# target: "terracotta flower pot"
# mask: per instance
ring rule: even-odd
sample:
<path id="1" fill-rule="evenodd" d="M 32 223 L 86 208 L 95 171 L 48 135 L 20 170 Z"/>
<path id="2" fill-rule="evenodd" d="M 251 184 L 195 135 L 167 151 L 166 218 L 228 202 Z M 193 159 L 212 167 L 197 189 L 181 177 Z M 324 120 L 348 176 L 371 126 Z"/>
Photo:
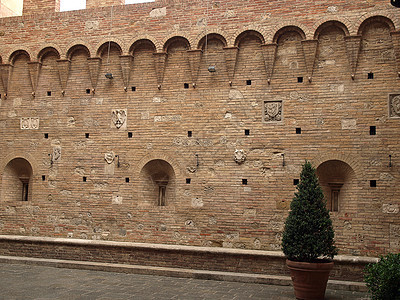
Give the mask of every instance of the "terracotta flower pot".
<path id="1" fill-rule="evenodd" d="M 286 260 L 287 265 L 290 271 L 292 280 L 293 282 L 294 292 L 297 299 L 324 299 L 325 292 L 330 271 L 333 267 L 334 263 L 332 262 L 320 262 L 316 263 L 300 262 Z"/>

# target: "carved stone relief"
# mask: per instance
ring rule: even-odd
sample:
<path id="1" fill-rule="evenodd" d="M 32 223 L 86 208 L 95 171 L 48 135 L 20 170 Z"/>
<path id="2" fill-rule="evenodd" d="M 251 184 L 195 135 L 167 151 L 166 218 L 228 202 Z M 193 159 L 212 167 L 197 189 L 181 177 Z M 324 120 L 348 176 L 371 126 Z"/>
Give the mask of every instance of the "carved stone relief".
<path id="1" fill-rule="evenodd" d="M 399 213 L 399 205 L 397 204 L 383 204 L 383 205 L 382 209 L 383 213 L 390 214 L 395 214 Z"/>
<path id="2" fill-rule="evenodd" d="M 244 150 L 235 150 L 234 155 L 234 159 L 237 164 L 242 164 L 246 159 L 246 154 Z"/>
<path id="3" fill-rule="evenodd" d="M 29 117 L 25 117 L 27 118 L 21 118 L 20 121 L 20 128 L 25 130 L 26 129 L 39 129 L 39 118 Z"/>
<path id="4" fill-rule="evenodd" d="M 264 104 L 264 119 L 266 122 L 281 121 L 282 119 L 282 101 L 265 101 Z"/>
<path id="5" fill-rule="evenodd" d="M 105 154 L 105 161 L 108 163 L 106 164 L 110 164 L 114 161 L 115 155 L 113 151 L 110 152 L 106 153 Z"/>
<path id="6" fill-rule="evenodd" d="M 390 247 L 393 251 L 394 250 L 398 251 L 400 247 L 400 225 L 398 225 L 390 224 Z"/>
<path id="7" fill-rule="evenodd" d="M 112 128 L 115 127 L 118 129 L 126 129 L 127 117 L 127 109 L 113 109 L 111 113 L 111 126 Z"/>
<path id="8" fill-rule="evenodd" d="M 52 158 L 53 162 L 56 162 L 60 160 L 61 158 L 61 147 L 59 146 L 55 146 L 53 149 L 53 154 Z"/>
<path id="9" fill-rule="evenodd" d="M 400 94 L 392 94 L 390 95 L 389 96 L 389 117 L 395 118 L 399 118 L 400 116 Z"/>

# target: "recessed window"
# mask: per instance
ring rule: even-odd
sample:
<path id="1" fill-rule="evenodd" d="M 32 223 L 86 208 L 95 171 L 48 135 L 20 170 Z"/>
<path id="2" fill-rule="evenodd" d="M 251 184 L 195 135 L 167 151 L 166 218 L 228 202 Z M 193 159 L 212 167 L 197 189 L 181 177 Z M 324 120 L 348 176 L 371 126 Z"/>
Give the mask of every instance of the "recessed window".
<path id="1" fill-rule="evenodd" d="M 126 183 L 129 183 L 130 182 L 130 178 L 128 177 L 126 177 L 125 180 Z"/>
<path id="2" fill-rule="evenodd" d="M 191 182 L 191 178 L 186 178 L 186 184 L 190 184 Z"/>
<path id="3" fill-rule="evenodd" d="M 303 83 L 303 77 L 297 77 L 297 82 L 299 83 Z"/>
<path id="4" fill-rule="evenodd" d="M 51 96 L 52 94 L 52 92 L 51 91 L 47 91 L 47 96 Z"/>
<path id="5" fill-rule="evenodd" d="M 374 74 L 375 73 L 372 72 L 368 73 L 368 77 L 366 78 L 370 79 L 374 79 Z"/>
<path id="6" fill-rule="evenodd" d="M 132 132 L 128 132 L 128 138 L 132 138 L 133 137 L 133 133 Z"/>
<path id="7" fill-rule="evenodd" d="M 250 130 L 249 129 L 245 129 L 245 132 L 244 132 L 246 136 L 249 136 L 250 134 Z"/>
<path id="8" fill-rule="evenodd" d="M 134 86 L 132 86 L 131 89 L 132 92 L 135 92 L 136 91 L 136 87 Z"/>
<path id="9" fill-rule="evenodd" d="M 299 183 L 299 179 L 293 179 L 293 185 L 298 185 Z"/>
<path id="10" fill-rule="evenodd" d="M 376 126 L 370 126 L 370 135 L 376 135 Z"/>
<path id="11" fill-rule="evenodd" d="M 252 83 L 252 81 L 250 80 L 246 80 L 246 85 L 251 85 Z"/>
<path id="12" fill-rule="evenodd" d="M 87 182 L 87 177 L 85 175 L 83 178 L 82 176 L 82 181 L 85 182 Z"/>
<path id="13" fill-rule="evenodd" d="M 85 138 L 89 138 L 90 134 L 89 133 L 85 133 Z"/>
<path id="14" fill-rule="evenodd" d="M 189 88 L 189 84 L 188 83 L 184 83 L 184 88 L 187 89 Z"/>
<path id="15" fill-rule="evenodd" d="M 302 131 L 301 128 L 296 128 L 296 134 L 301 134 Z"/>
<path id="16" fill-rule="evenodd" d="M 44 175 L 42 175 L 42 181 L 45 181 L 46 180 L 46 176 Z"/>
<path id="17" fill-rule="evenodd" d="M 44 133 L 44 138 L 47 139 L 48 139 L 49 135 L 48 133 Z"/>
<path id="18" fill-rule="evenodd" d="M 192 131 L 188 131 L 187 134 L 188 137 L 192 137 Z"/>
<path id="19" fill-rule="evenodd" d="M 90 89 L 86 89 L 86 94 L 90 94 L 91 89 L 90 91 Z"/>
<path id="20" fill-rule="evenodd" d="M 247 185 L 248 184 L 248 180 L 246 179 L 242 179 L 242 183 L 243 185 Z"/>
<path id="21" fill-rule="evenodd" d="M 377 185 L 377 181 L 375 180 L 370 180 L 370 187 L 376 187 Z"/>

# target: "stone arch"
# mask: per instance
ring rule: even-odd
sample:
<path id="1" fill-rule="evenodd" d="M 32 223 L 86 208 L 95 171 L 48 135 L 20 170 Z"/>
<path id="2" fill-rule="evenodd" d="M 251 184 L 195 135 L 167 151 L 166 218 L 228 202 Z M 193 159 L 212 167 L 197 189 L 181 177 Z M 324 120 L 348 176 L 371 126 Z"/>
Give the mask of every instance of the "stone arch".
<path id="1" fill-rule="evenodd" d="M 315 167 L 317 167 L 323 163 L 323 162 L 331 160 L 337 160 L 342 161 L 347 164 L 352 168 L 355 173 L 356 178 L 363 178 L 364 174 L 364 170 L 362 164 L 353 157 L 339 152 L 326 152 L 324 153 L 319 155 L 313 158 L 311 161 Z"/>
<path id="2" fill-rule="evenodd" d="M 227 46 L 227 42 L 225 38 L 221 35 L 217 33 L 209 33 L 201 38 L 198 43 L 197 48 L 198 49 L 204 50 L 204 47 L 206 43 L 206 39 L 209 40 L 215 39 L 221 42 L 225 48 Z"/>
<path id="3" fill-rule="evenodd" d="M 141 194 L 140 201 L 148 205 L 163 206 L 171 205 L 175 199 L 176 189 L 176 177 L 174 169 L 168 162 L 162 159 L 152 159 L 145 164 L 140 170 L 139 178 L 139 182 Z"/>
<path id="4" fill-rule="evenodd" d="M 190 50 L 191 49 L 189 40 L 186 38 L 182 36 L 176 36 L 169 38 L 165 43 L 163 47 L 163 51 L 166 52 L 168 52 L 169 49 L 171 45 L 172 45 L 179 42 L 185 45 L 186 50 Z"/>
<path id="5" fill-rule="evenodd" d="M 43 48 L 38 54 L 37 58 L 39 62 L 42 62 L 43 58 L 50 53 L 54 53 L 58 58 L 59 60 L 60 58 L 60 53 L 56 48 L 52 47 L 45 47 L 47 48 Z"/>
<path id="6" fill-rule="evenodd" d="M 62 46 L 62 51 L 60 51 L 61 59 L 69 59 L 71 55 L 76 49 L 74 49 L 78 46 L 81 47 L 88 53 L 88 57 L 91 57 L 92 52 L 93 53 L 92 49 L 89 49 L 87 45 L 86 47 L 86 42 L 80 39 L 76 39 L 74 40 L 65 46 Z M 53 47 L 56 48 L 57 50 L 57 47 Z"/>
<path id="7" fill-rule="evenodd" d="M 306 39 L 306 36 L 304 32 L 300 27 L 296 26 L 286 26 L 284 27 L 283 27 L 276 32 L 273 38 L 273 43 L 277 43 L 280 37 L 284 34 L 290 32 L 295 32 L 300 35 L 301 39 Z"/>
<path id="8" fill-rule="evenodd" d="M 137 40 L 130 46 L 129 51 L 130 54 L 133 54 L 137 48 L 145 44 L 151 46 L 154 50 L 155 53 L 156 51 L 156 45 L 151 40 L 147 39 L 140 39 L 138 40 Z"/>
<path id="9" fill-rule="evenodd" d="M 260 44 L 264 44 L 265 42 L 264 36 L 259 32 L 254 30 L 246 30 L 238 35 L 235 41 L 234 46 L 239 46 L 240 42 L 245 38 L 250 36 L 255 37 L 260 40 Z"/>
<path id="10" fill-rule="evenodd" d="M 226 36 L 227 36 L 225 32 L 221 30 L 218 27 L 212 28 L 209 27 L 206 32 L 205 30 L 198 34 L 194 40 L 194 41 L 193 45 L 197 45 L 197 47 L 202 43 L 200 41 L 205 38 L 206 35 L 217 35 L 222 37 L 226 42 L 226 46 L 230 46 L 229 45 L 234 43 L 234 38 L 232 42 L 231 43 L 231 38 L 227 38 Z M 200 48 L 196 48 L 199 49 L 201 49 Z"/>
<path id="11" fill-rule="evenodd" d="M 29 53 L 25 50 L 24 50 L 20 49 L 22 50 L 17 50 L 12 53 L 9 58 L 9 62 L 13 65 L 17 57 L 21 55 L 24 55 L 28 57 L 29 61 L 31 60 L 31 57 Z"/>
<path id="12" fill-rule="evenodd" d="M 107 51 L 108 47 L 113 47 L 117 48 L 120 53 L 121 56 L 123 52 L 121 47 L 117 42 L 111 41 L 107 41 L 103 43 L 98 47 L 98 48 L 96 52 L 96 56 L 99 57 L 101 56 L 104 51 Z"/>
<path id="13" fill-rule="evenodd" d="M 327 202 L 327 208 L 333 212 L 339 212 L 345 210 L 347 205 L 355 200 L 357 192 L 356 185 L 357 187 L 355 173 L 349 164 L 340 160 L 333 159 L 322 162 L 316 169 L 320 184 L 324 192 L 325 198 Z"/>
<path id="14" fill-rule="evenodd" d="M 67 51 L 66 58 L 70 60 L 74 53 L 75 52 L 79 50 L 82 50 L 86 52 L 88 57 L 90 57 L 90 52 L 88 48 L 85 45 L 81 44 L 77 44 L 73 46 Z"/>
<path id="15" fill-rule="evenodd" d="M 228 41 L 228 46 L 237 46 L 237 42 L 240 35 L 246 32 L 254 32 L 258 33 L 259 37 L 263 42 L 264 44 L 268 39 L 270 34 L 269 31 L 265 31 L 265 27 L 252 25 L 248 25 L 235 31 L 233 34 L 232 39 L 230 38 Z"/>
<path id="16" fill-rule="evenodd" d="M 136 36 L 132 39 L 130 41 L 128 44 L 129 47 L 128 52 L 128 53 L 132 53 L 132 51 L 135 47 L 135 43 L 136 44 L 141 41 L 148 41 L 154 46 L 155 50 L 155 52 L 162 51 L 162 44 L 155 38 L 154 37 L 147 34 L 143 34 L 145 35 Z"/>
<path id="17" fill-rule="evenodd" d="M 394 31 L 395 29 L 395 27 L 393 21 L 389 18 L 385 16 L 379 15 L 381 16 L 372 16 L 364 19 L 360 24 L 358 28 L 358 35 L 362 35 L 363 33 L 363 32 L 368 25 L 374 22 L 384 23 L 385 24 L 389 27 L 390 31 Z"/>
<path id="18" fill-rule="evenodd" d="M 322 31 L 329 27 L 334 27 L 338 28 L 344 32 L 344 35 L 348 36 L 350 34 L 347 26 L 343 23 L 339 21 L 334 20 L 330 20 L 319 25 L 314 34 L 314 39 L 318 39 Z"/>
<path id="19" fill-rule="evenodd" d="M 1 197 L 2 201 L 28 201 L 32 200 L 33 170 L 32 164 L 26 158 L 17 156 L 10 160 L 7 160 L 7 164 L 2 168 L 1 181 Z"/>

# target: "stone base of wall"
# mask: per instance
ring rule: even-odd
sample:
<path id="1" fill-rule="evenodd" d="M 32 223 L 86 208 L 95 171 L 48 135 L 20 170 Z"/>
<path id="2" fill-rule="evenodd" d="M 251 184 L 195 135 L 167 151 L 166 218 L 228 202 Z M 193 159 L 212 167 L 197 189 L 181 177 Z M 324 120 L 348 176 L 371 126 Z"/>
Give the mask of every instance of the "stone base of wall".
<path id="1" fill-rule="evenodd" d="M 285 258 L 282 252 L 204 247 L 197 247 L 174 245 L 85 240 L 56 238 L 0 235 L 0 262 L 7 261 L 6 257 L 10 257 L 8 261 L 28 263 L 39 263 L 63 267 L 99 269 L 113 271 L 141 273 L 187 277 L 279 284 L 288 285 L 289 274 L 285 262 Z M 363 290 L 363 269 L 367 263 L 376 262 L 376 258 L 363 257 L 337 256 L 335 260 L 335 266 L 330 278 L 332 284 L 338 288 L 358 290 Z M 13 260 L 12 257 L 19 258 Z"/>

